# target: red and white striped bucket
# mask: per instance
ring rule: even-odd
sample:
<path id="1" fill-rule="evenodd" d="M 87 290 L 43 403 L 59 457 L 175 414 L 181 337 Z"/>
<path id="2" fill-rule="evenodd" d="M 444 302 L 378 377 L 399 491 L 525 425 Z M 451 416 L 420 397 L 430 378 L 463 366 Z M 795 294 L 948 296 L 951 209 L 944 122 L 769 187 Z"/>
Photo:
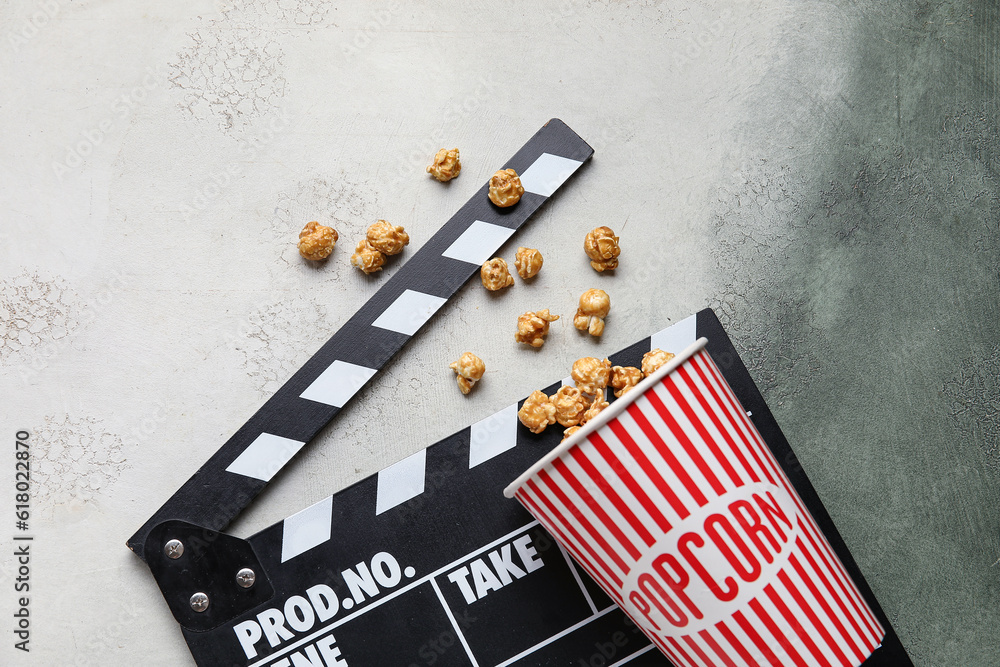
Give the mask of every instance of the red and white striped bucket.
<path id="1" fill-rule="evenodd" d="M 880 644 L 884 631 L 707 352 L 704 337 L 614 403 L 505 489 L 506 497 L 515 497 L 534 515 L 678 667 L 728 666 L 848 667 L 862 664 Z"/>

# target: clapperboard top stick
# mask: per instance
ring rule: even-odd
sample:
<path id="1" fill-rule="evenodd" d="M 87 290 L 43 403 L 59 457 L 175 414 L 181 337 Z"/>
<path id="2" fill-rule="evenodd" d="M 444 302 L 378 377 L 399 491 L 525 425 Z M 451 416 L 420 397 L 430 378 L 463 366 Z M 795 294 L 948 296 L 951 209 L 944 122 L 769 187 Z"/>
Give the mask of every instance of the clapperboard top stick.
<path id="1" fill-rule="evenodd" d="M 183 521 L 208 530 L 223 530 L 295 455 L 325 427 L 341 409 L 479 269 L 593 154 L 593 149 L 559 119 L 552 119 L 500 168 L 512 168 L 519 174 L 525 192 L 518 204 L 501 210 L 489 201 L 487 183 L 331 337 L 329 341 L 255 413 L 127 542 L 128 547 L 148 562 L 145 547 L 151 532 L 164 521 Z"/>

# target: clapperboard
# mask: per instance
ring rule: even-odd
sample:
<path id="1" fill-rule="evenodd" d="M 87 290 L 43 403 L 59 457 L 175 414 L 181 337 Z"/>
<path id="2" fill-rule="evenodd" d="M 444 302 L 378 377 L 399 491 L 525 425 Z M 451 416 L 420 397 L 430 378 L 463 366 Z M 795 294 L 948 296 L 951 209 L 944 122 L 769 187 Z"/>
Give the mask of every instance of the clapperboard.
<path id="1" fill-rule="evenodd" d="M 561 440 L 563 429 L 551 428 L 536 436 L 517 423 L 517 403 L 244 540 L 220 532 L 269 481 L 478 269 L 592 154 L 592 149 L 559 120 L 551 120 L 506 165 L 520 173 L 526 194 L 510 211 L 490 206 L 484 187 L 128 541 L 129 546 L 147 562 L 199 666 L 277 667 L 552 666 L 670 665 L 629 620 L 519 504 L 502 496 L 502 489 Z M 636 366 L 651 347 L 679 351 L 702 335 L 708 338 L 710 352 L 888 633 L 882 646 L 865 665 L 904 666 L 912 664 L 713 312 L 707 309 L 610 357 L 615 365 Z M 561 381 L 544 390 L 553 394 Z"/>

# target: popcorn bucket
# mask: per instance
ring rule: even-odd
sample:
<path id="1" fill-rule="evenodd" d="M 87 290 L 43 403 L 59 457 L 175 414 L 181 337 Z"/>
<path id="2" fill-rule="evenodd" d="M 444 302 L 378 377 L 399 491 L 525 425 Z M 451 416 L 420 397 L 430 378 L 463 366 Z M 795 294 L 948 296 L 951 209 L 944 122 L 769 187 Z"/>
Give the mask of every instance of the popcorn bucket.
<path id="1" fill-rule="evenodd" d="M 504 494 L 522 503 L 677 667 L 734 666 L 860 666 L 880 644 L 884 631 L 707 352 L 704 337 L 609 406 L 505 489 Z"/>

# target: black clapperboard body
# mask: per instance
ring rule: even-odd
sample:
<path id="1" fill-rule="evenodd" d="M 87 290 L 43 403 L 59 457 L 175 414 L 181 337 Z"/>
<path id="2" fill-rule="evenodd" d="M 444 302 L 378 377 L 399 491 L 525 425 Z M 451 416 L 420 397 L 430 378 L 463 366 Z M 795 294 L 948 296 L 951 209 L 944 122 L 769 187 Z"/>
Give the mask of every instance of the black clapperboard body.
<path id="1" fill-rule="evenodd" d="M 488 204 L 485 186 L 298 372 L 128 542 L 148 564 L 183 632 L 196 663 L 206 667 L 451 667 L 671 665 L 522 506 L 502 496 L 502 489 L 562 440 L 562 428 L 551 428 L 535 436 L 517 422 L 517 403 L 244 540 L 220 532 L 269 481 L 476 271 L 592 154 L 592 149 L 559 120 L 551 120 L 506 165 L 520 173 L 527 193 L 518 205 L 505 211 Z M 677 352 L 704 335 L 714 359 L 888 634 L 866 667 L 904 667 L 912 664 L 713 311 L 704 310 L 609 357 L 615 365 L 640 366 L 642 354 L 655 347 Z M 204 593 L 210 601 L 207 610 L 194 612 L 189 601 L 194 593 Z M 180 558 L 168 558 L 163 545 L 177 539 L 186 547 Z M 235 574 L 246 567 L 254 572 L 255 582 L 247 589 L 237 583 Z M 559 389 L 559 381 L 543 390 L 549 395 Z"/>

